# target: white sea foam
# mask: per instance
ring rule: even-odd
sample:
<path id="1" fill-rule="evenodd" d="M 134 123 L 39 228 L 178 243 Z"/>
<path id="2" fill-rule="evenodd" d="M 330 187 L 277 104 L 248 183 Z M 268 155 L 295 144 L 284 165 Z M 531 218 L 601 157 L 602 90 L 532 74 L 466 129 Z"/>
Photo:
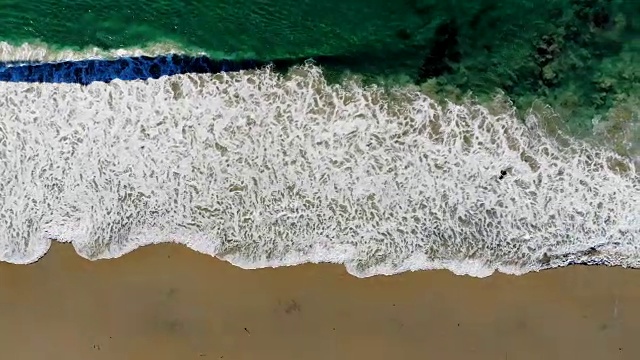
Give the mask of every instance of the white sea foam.
<path id="1" fill-rule="evenodd" d="M 52 239 L 72 242 L 78 254 L 89 259 L 114 258 L 149 243 L 178 242 L 246 268 L 292 265 L 307 262 L 343 263 L 357 277 L 422 269 L 447 268 L 458 274 L 486 276 L 496 270 L 516 274 L 576 262 L 601 262 L 635 267 L 640 265 L 640 180 L 633 162 L 602 149 L 569 140 L 560 145 L 541 131 L 533 114 L 524 125 L 509 112 L 495 116 L 479 105 L 441 107 L 412 88 L 390 92 L 351 84 L 328 86 L 318 68 L 308 65 L 286 79 L 266 70 L 221 75 L 183 75 L 146 81 L 95 83 L 91 85 L 0 83 L 0 260 L 16 263 L 31 263 L 46 253 Z M 500 171 L 507 169 L 507 175 L 499 180 Z"/>
<path id="2" fill-rule="evenodd" d="M 98 59 L 114 59 L 120 57 L 151 56 L 158 56 L 170 54 L 181 54 L 204 55 L 204 52 L 189 52 L 182 48 L 177 44 L 169 42 L 154 44 L 144 48 L 137 48 L 105 50 L 95 47 L 81 50 L 59 49 L 53 49 L 45 44 L 39 44 L 25 43 L 18 46 L 13 45 L 6 42 L 0 42 L 0 62 L 51 62 L 77 60 Z"/>

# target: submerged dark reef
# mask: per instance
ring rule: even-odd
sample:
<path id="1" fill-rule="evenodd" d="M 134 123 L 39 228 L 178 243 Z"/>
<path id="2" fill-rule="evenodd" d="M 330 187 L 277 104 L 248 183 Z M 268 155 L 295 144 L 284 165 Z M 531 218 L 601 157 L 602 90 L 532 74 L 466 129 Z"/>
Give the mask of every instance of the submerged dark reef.
<path id="1" fill-rule="evenodd" d="M 541 100 L 563 113 L 565 119 L 573 119 L 567 125 L 575 134 L 591 130 L 593 117 L 606 114 L 613 107 L 631 107 L 637 121 L 640 92 L 640 3 L 632 0 L 582 0 L 526 1 L 511 0 L 506 2 L 476 1 L 452 6 L 459 10 L 459 15 L 447 17 L 443 14 L 425 48 L 426 54 L 417 76 L 417 84 L 427 84 L 431 89 L 448 97 L 470 91 L 481 97 L 490 95 L 496 89 L 501 89 L 521 108 L 528 108 L 534 100 Z M 422 13 L 425 19 L 435 12 L 436 5 L 425 1 L 415 0 L 416 13 Z"/>

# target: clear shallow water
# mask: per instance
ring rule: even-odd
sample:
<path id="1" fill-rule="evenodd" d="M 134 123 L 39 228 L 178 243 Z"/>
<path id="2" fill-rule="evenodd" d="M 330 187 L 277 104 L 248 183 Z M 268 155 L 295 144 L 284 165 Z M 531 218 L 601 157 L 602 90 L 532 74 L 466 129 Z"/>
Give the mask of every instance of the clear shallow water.
<path id="1" fill-rule="evenodd" d="M 0 260 L 28 264 L 45 254 L 52 239 L 72 242 L 80 255 L 90 259 L 117 257 L 145 244 L 175 241 L 247 268 L 317 262 L 343 263 L 356 276 L 396 273 L 409 270 L 445 268 L 460 274 L 487 276 L 495 270 L 515 274 L 579 262 L 640 266 L 640 182 L 636 163 L 611 151 L 571 139 L 547 137 L 534 113 L 523 124 L 508 107 L 498 112 L 476 105 L 442 107 L 412 87 L 387 92 L 354 84 L 328 85 L 319 68 L 307 65 L 285 78 L 266 69 L 222 75 L 180 75 L 145 81 L 94 83 L 90 85 L 1 83 L 0 98 Z"/>

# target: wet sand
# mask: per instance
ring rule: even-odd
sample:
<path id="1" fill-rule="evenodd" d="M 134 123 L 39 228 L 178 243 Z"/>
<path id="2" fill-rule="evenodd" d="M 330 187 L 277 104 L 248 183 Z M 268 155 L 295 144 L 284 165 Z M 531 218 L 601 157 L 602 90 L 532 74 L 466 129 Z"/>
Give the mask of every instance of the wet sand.
<path id="1" fill-rule="evenodd" d="M 482 279 L 457 276 L 445 271 L 407 273 L 397 276 L 360 279 L 348 275 L 342 266 L 324 264 L 260 270 L 244 270 L 178 245 L 160 245 L 143 248 L 119 259 L 91 262 L 78 257 L 71 246 L 56 243 L 42 261 L 26 266 L 0 264 L 0 349 L 3 359 L 36 359 L 155 359 L 351 359 L 633 359 L 640 358 L 640 271 L 619 268 L 579 267 L 552 270 L 518 277 L 497 275 Z"/>

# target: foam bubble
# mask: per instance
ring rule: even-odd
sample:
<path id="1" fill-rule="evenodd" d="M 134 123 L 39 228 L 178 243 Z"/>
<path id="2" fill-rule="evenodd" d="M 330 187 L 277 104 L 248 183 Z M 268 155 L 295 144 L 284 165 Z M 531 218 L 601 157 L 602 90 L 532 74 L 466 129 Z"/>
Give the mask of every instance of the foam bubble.
<path id="1" fill-rule="evenodd" d="M 75 60 L 100 59 L 114 59 L 122 57 L 157 56 L 172 54 L 205 55 L 204 52 L 192 51 L 187 51 L 178 44 L 168 42 L 153 44 L 143 48 L 130 48 L 106 50 L 95 47 L 81 50 L 59 49 L 52 48 L 46 44 L 26 43 L 19 45 L 13 45 L 6 42 L 0 42 L 0 62 L 53 62 Z"/>
<path id="2" fill-rule="evenodd" d="M 412 89 L 384 90 L 348 84 L 328 86 L 319 69 L 307 64 L 285 78 L 268 70 L 212 75 L 181 75 L 146 81 L 95 83 L 90 85 L 2 83 L 0 97 L 0 260 L 16 263 L 32 263 L 45 253 L 52 239 L 72 242 L 78 254 L 89 259 L 114 258 L 149 243 L 176 242 L 247 268 L 293 265 L 308 262 L 344 263 L 351 274 L 363 276 L 442 267 L 463 275 L 486 276 L 496 270 L 516 274 L 579 262 L 640 266 L 640 180 L 633 162 L 610 151 L 570 139 L 557 140 L 544 135 L 534 114 L 523 124 L 509 111 L 496 115 L 476 104 L 441 106 Z"/>

